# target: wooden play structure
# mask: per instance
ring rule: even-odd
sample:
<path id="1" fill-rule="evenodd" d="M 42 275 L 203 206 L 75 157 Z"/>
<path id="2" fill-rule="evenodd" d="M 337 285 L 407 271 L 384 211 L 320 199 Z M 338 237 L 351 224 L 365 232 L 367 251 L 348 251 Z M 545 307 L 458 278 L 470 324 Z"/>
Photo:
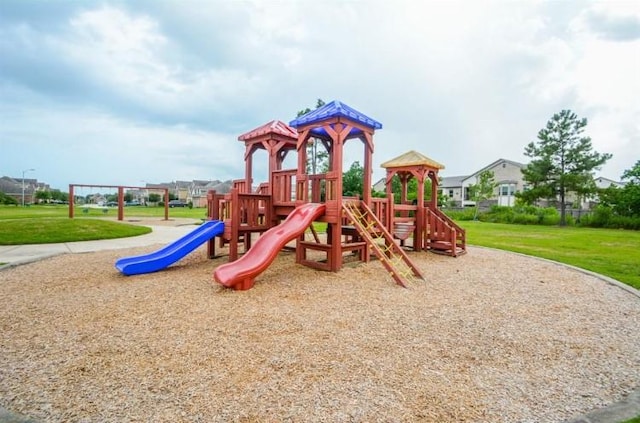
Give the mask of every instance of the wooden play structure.
<path id="1" fill-rule="evenodd" d="M 312 225 L 295 239 L 296 262 L 316 269 L 336 272 L 342 268 L 346 257 L 355 257 L 364 262 L 369 261 L 371 252 L 378 258 L 397 283 L 404 286 L 414 278 L 423 278 L 418 268 L 411 262 L 405 250 L 410 248 L 416 251 L 427 250 L 455 256 L 466 251 L 465 232 L 437 208 L 438 171 L 444 166 L 412 150 L 381 165 L 386 169 L 386 198 L 372 198 L 371 192 L 372 158 L 374 150 L 373 138 L 375 131 L 382 128 L 382 124 L 341 102 L 333 101 L 321 107 L 295 119 L 288 125 L 280 121 L 273 121 L 246 133 L 237 138 L 245 144 L 245 177 L 235 181 L 229 193 L 224 195 L 211 191 L 208 195 L 208 219 L 224 221 L 225 226 L 223 235 L 208 242 L 208 255 L 215 258 L 217 246 L 229 245 L 229 262 L 238 260 L 241 244 L 245 252 L 251 250 L 252 234 L 263 234 L 281 223 L 297 208 L 309 203 L 323 203 L 323 213 L 314 220 L 328 224 L 326 234 L 319 234 Z M 363 142 L 364 158 L 363 198 L 342 196 L 343 152 L 345 142 Z M 321 174 L 308 174 L 307 169 L 307 144 L 318 141 L 325 147 L 329 157 L 329 170 Z M 252 176 L 253 154 L 260 149 L 266 150 L 269 158 L 269 181 L 257 185 L 254 191 Z M 417 180 L 418 198 L 413 202 L 407 201 L 407 184 L 413 177 Z M 292 150 L 297 153 L 297 169 L 282 169 L 283 160 Z M 398 176 L 402 187 L 399 202 L 395 201 L 391 186 L 393 177 Z M 425 202 L 423 193 L 426 180 L 431 181 L 431 200 Z M 253 279 L 248 277 L 234 287 L 238 289 L 249 289 L 253 284 Z"/>

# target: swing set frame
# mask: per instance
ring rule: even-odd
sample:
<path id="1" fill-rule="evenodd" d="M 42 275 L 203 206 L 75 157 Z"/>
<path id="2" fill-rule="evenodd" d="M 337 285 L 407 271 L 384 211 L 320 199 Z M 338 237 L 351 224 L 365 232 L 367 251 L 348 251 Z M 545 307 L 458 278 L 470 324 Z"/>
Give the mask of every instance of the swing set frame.
<path id="1" fill-rule="evenodd" d="M 124 189 L 134 189 L 152 191 L 160 191 L 164 193 L 164 220 L 169 220 L 168 214 L 169 212 L 169 192 L 168 188 L 153 188 L 134 186 L 106 185 L 96 184 L 69 184 L 69 218 L 74 218 L 74 204 L 75 200 L 74 195 L 75 188 L 102 188 L 117 189 L 118 207 L 117 220 L 122 221 L 124 218 Z"/>

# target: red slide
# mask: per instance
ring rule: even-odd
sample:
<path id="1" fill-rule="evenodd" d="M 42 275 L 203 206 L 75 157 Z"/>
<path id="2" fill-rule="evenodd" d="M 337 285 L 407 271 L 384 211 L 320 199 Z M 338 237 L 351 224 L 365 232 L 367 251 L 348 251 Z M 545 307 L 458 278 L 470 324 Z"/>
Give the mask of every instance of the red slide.
<path id="1" fill-rule="evenodd" d="M 308 203 L 296 208 L 281 224 L 266 231 L 241 258 L 233 262 L 221 265 L 214 272 L 214 277 L 216 281 L 224 286 L 238 290 L 247 290 L 253 287 L 256 277 L 266 269 L 273 261 L 281 250 L 287 243 L 303 233 L 314 220 L 325 213 L 325 204 Z"/>

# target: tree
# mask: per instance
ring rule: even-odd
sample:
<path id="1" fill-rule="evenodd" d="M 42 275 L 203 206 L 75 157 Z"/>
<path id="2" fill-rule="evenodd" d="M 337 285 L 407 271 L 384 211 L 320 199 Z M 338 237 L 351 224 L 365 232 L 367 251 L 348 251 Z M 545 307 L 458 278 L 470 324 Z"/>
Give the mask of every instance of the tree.
<path id="1" fill-rule="evenodd" d="M 567 193 L 572 192 L 579 196 L 584 196 L 596 192 L 596 188 L 593 178 L 593 171 L 600 168 L 605 162 L 611 158 L 611 154 L 605 153 L 601 154 L 593 150 L 591 138 L 582 135 L 587 124 L 587 118 L 578 119 L 577 115 L 570 110 L 564 110 L 554 115 L 547 123 L 546 127 L 540 130 L 537 137 L 539 141 L 529 143 L 525 149 L 525 155 L 533 159 L 529 165 L 522 170 L 524 180 L 530 185 L 530 189 L 517 196 L 525 202 L 530 204 L 541 198 L 559 198 L 560 208 L 560 226 L 566 225 L 566 209 Z"/>
<path id="2" fill-rule="evenodd" d="M 635 163 L 634 167 L 625 171 L 622 176 L 622 180 L 626 182 L 625 186 L 622 189 L 622 193 L 621 197 L 623 201 L 623 207 L 628 216 L 633 216 L 640 217 L 640 159 Z"/>
<path id="3" fill-rule="evenodd" d="M 322 144 L 320 140 L 316 138 L 311 138 L 307 144 L 307 155 L 306 172 L 309 174 L 325 173 L 329 169 L 329 165 L 328 161 L 329 155 L 327 151 L 321 148 Z M 310 112 L 311 108 L 308 108 L 298 111 L 297 118 Z M 316 109 L 320 108 L 326 104 L 322 99 L 317 98 Z"/>
<path id="4" fill-rule="evenodd" d="M 149 196 L 149 202 L 154 203 L 158 203 L 160 202 L 162 197 L 160 194 L 156 193 L 150 193 Z"/>
<path id="5" fill-rule="evenodd" d="M 418 189 L 418 181 L 414 176 L 408 180 L 407 185 L 407 201 L 416 202 L 418 197 L 417 193 Z M 431 200 L 431 180 L 427 177 L 424 182 L 423 193 L 423 198 L 426 202 Z M 398 191 L 398 198 L 400 195 L 401 184 Z"/>
<path id="6" fill-rule="evenodd" d="M 599 191 L 599 197 L 602 205 L 610 207 L 616 215 L 634 217 L 640 217 L 640 159 L 632 168 L 624 171 L 621 179 L 627 183 L 621 189 L 613 186 Z"/>
<path id="7" fill-rule="evenodd" d="M 51 193 L 51 198 L 52 200 L 63 201 L 68 201 L 69 197 L 68 193 L 64 192 L 62 192 L 58 189 L 53 189 L 49 192 Z"/>
<path id="8" fill-rule="evenodd" d="M 349 170 L 343 173 L 343 195 L 348 196 L 353 196 L 357 195 L 362 196 L 363 192 L 364 168 L 360 165 L 359 161 L 355 161 L 355 162 L 351 164 Z"/>
<path id="9" fill-rule="evenodd" d="M 0 191 L 0 204 L 9 205 L 18 205 L 18 201 L 14 197 L 7 195 L 4 193 Z"/>
<path id="10" fill-rule="evenodd" d="M 486 170 L 481 172 L 476 183 L 469 186 L 469 198 L 475 202 L 475 207 L 474 220 L 477 220 L 479 207 L 479 203 L 492 197 L 494 190 L 497 185 L 494 179 L 494 171 Z"/>
<path id="11" fill-rule="evenodd" d="M 638 160 L 632 168 L 624 171 L 621 179 L 627 182 L 627 184 L 640 185 L 640 160 Z"/>
<path id="12" fill-rule="evenodd" d="M 48 191 L 36 191 L 35 194 L 35 198 L 41 202 L 47 202 L 47 200 L 51 199 L 51 193 Z"/>

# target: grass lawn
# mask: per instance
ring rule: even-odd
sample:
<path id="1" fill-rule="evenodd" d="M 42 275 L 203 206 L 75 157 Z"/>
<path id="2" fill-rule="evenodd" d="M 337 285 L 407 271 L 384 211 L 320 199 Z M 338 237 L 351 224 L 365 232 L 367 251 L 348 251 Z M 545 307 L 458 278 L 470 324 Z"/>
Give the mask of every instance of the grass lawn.
<path id="1" fill-rule="evenodd" d="M 16 219 L 38 217 L 53 217 L 68 218 L 68 205 L 36 205 L 28 207 L 6 206 L 0 205 L 0 220 L 9 219 Z M 117 207 L 89 207 L 77 206 L 73 209 L 75 218 L 94 217 L 117 217 Z M 164 207 L 156 207 L 132 206 L 124 208 L 124 218 L 135 217 L 153 217 L 164 218 Z M 185 208 L 169 208 L 169 218 L 193 218 L 200 219 L 206 217 L 206 208 Z"/>
<path id="2" fill-rule="evenodd" d="M 461 221 L 460 225 L 466 229 L 469 244 L 497 248 L 555 260 L 603 274 L 640 289 L 640 231 L 636 231 L 546 226 L 499 224 L 479 222 Z M 137 235 L 149 228 L 118 223 L 96 218 L 105 216 L 102 208 L 88 208 L 86 214 L 83 207 L 76 207 L 76 219 L 68 220 L 68 205 L 52 206 L 34 206 L 28 207 L 0 206 L 0 245 L 10 245 L 28 243 L 66 242 L 71 241 L 114 238 Z M 164 209 L 160 207 L 136 207 L 125 207 L 125 219 L 132 217 L 164 217 Z M 170 208 L 169 219 L 182 217 L 203 219 L 206 212 L 204 208 Z M 117 208 L 107 208 L 106 216 L 116 216 Z M 327 224 L 318 224 L 317 229 L 321 232 Z"/>
<path id="3" fill-rule="evenodd" d="M 0 245 L 9 245 L 51 243 L 103 239 L 111 239 L 141 235 L 150 232 L 150 228 L 134 225 L 129 225 L 108 220 L 96 218 L 117 216 L 117 208 L 88 208 L 76 207 L 75 212 L 76 219 L 68 219 L 68 205 L 47 205 L 43 206 L 20 207 L 12 206 L 0 206 Z M 125 219 L 133 217 L 156 217 L 161 220 L 164 216 L 164 209 L 160 207 L 126 207 L 124 214 Z M 171 208 L 169 212 L 169 218 L 186 217 L 201 218 L 205 216 L 205 209 Z"/>
<path id="4" fill-rule="evenodd" d="M 144 226 L 128 225 L 106 220 L 94 219 L 76 219 L 43 217 L 41 218 L 31 218 L 0 220 L 0 245 L 42 244 L 103 239 L 113 239 L 141 235 L 151 232 L 150 228 Z"/>
<path id="5" fill-rule="evenodd" d="M 636 231 L 566 227 L 502 224 L 466 221 L 457 222 L 467 231 L 467 242 L 470 244 L 508 250 L 545 258 L 569 264 L 606 275 L 636 288 L 640 288 L 640 232 Z"/>

